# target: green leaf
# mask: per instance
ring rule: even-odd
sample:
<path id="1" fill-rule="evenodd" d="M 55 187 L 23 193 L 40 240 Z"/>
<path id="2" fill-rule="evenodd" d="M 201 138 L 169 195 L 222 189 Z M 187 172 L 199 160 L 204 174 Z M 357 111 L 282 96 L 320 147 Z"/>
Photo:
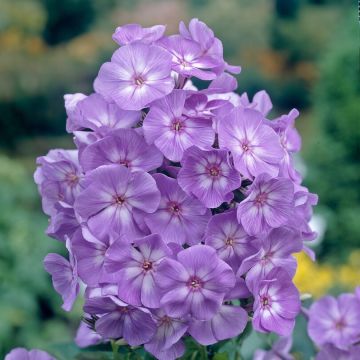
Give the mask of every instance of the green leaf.
<path id="1" fill-rule="evenodd" d="M 75 359 L 78 354 L 80 353 L 81 349 L 77 347 L 74 343 L 65 343 L 61 344 L 55 344 L 50 346 L 49 348 L 49 352 L 55 356 L 57 360 L 68 360 Z"/>
<path id="2" fill-rule="evenodd" d="M 228 360 L 229 358 L 227 354 L 228 353 L 221 352 L 223 353 L 216 353 L 213 358 L 213 360 Z"/>

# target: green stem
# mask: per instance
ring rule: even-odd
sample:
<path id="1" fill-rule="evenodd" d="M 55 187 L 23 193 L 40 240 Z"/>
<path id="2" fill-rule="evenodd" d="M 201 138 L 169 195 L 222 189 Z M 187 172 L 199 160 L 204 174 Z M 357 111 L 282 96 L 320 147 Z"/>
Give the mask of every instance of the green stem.
<path id="1" fill-rule="evenodd" d="M 113 355 L 113 359 L 116 360 L 120 360 L 120 355 L 118 351 L 119 347 L 119 343 L 118 345 L 114 340 L 111 340 L 111 344 Z"/>
<path id="2" fill-rule="evenodd" d="M 206 346 L 202 346 L 200 347 L 201 355 L 201 359 L 206 360 L 208 359 L 208 355 L 207 348 Z"/>

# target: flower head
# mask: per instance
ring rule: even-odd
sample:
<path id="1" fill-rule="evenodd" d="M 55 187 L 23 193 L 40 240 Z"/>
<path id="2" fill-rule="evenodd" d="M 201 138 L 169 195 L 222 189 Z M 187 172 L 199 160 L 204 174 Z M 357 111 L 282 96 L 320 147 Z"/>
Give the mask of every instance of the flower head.
<path id="1" fill-rule="evenodd" d="M 123 26 L 117 27 L 112 37 L 114 41 L 120 45 L 125 45 L 130 44 L 134 42 L 140 42 L 144 44 L 150 44 L 160 39 L 163 35 L 165 31 L 166 27 L 163 25 L 156 25 L 148 28 L 144 28 L 138 24 L 128 24 Z"/>
<path id="2" fill-rule="evenodd" d="M 71 239 L 72 248 L 77 261 L 77 269 L 79 277 L 86 285 L 94 287 L 108 278 L 107 274 L 104 267 L 105 255 L 111 244 L 116 240 L 110 235 L 106 236 L 100 240 L 91 234 L 89 230 L 84 226 L 81 230 L 76 231 Z"/>
<path id="3" fill-rule="evenodd" d="M 45 156 L 37 158 L 37 163 L 39 166 L 34 175 L 35 182 L 38 186 L 39 191 L 42 197 L 42 204 L 44 212 L 50 215 L 56 213 L 55 205 L 60 201 L 70 205 L 73 205 L 76 196 L 81 190 L 81 186 L 80 181 L 82 177 L 81 169 L 78 160 L 78 151 L 74 150 L 52 150 Z"/>
<path id="4" fill-rule="evenodd" d="M 268 94 L 265 90 L 261 90 L 254 95 L 253 100 L 252 102 L 249 101 L 247 93 L 243 93 L 239 99 L 239 103 L 242 107 L 256 110 L 262 114 L 263 116 L 267 116 L 270 111 L 271 111 L 272 107 L 272 103 L 270 98 Z M 269 121 L 269 122 L 270 127 L 273 122 Z"/>
<path id="5" fill-rule="evenodd" d="M 74 340 L 75 343 L 78 347 L 83 348 L 90 346 L 95 345 L 101 342 L 102 339 L 103 338 L 92 329 L 83 321 L 81 321 L 81 322 L 76 333 Z"/>
<path id="6" fill-rule="evenodd" d="M 248 313 L 240 306 L 222 305 L 217 314 L 213 316 L 210 320 L 203 321 L 194 319 L 191 323 L 189 330 L 191 336 L 202 345 L 207 345 L 214 344 L 219 341 L 232 338 L 237 336 L 243 332 L 248 320 Z"/>
<path id="7" fill-rule="evenodd" d="M 151 353 L 159 359 L 163 358 L 166 359 L 174 359 L 181 355 L 174 357 L 170 357 L 169 351 L 174 351 L 178 347 L 178 343 L 181 338 L 186 332 L 189 326 L 189 319 L 185 318 L 185 319 L 169 317 L 164 311 L 160 309 L 152 310 L 152 316 L 156 323 L 157 329 L 154 335 L 150 341 L 145 344 L 145 349 Z M 167 353 L 168 357 L 164 357 Z"/>
<path id="8" fill-rule="evenodd" d="M 218 125 L 219 133 L 219 140 L 220 148 L 226 148 L 230 150 L 234 161 L 235 168 L 247 178 L 255 177 L 265 172 L 275 178 L 279 172 L 279 164 L 284 156 L 284 151 L 280 143 L 280 139 L 274 130 L 264 122 L 264 116 L 258 111 L 241 107 L 236 107 L 228 115 L 222 118 Z"/>
<path id="9" fill-rule="evenodd" d="M 79 229 L 80 225 L 76 218 L 74 210 L 72 206 L 61 201 L 54 204 L 54 211 L 52 214 L 49 225 L 46 231 L 46 234 L 60 241 L 66 242 L 66 238 L 72 238 L 73 234 Z"/>
<path id="10" fill-rule="evenodd" d="M 223 63 L 217 59 L 210 56 L 204 55 L 200 45 L 193 41 L 185 38 L 180 35 L 174 35 L 163 39 L 158 43 L 165 48 L 172 54 L 173 70 L 184 76 L 192 77 L 193 76 L 203 80 L 212 80 L 216 77 L 215 73 L 211 71 L 211 68 L 215 68 Z"/>
<path id="11" fill-rule="evenodd" d="M 67 248 L 69 252 L 69 261 L 63 257 L 55 253 L 50 253 L 45 257 L 44 262 L 44 267 L 47 272 L 52 276 L 52 281 L 54 288 L 61 296 L 63 300 L 63 304 L 62 308 L 66 311 L 70 311 L 75 301 L 79 291 L 79 285 L 77 269 L 77 264 L 76 259 L 73 254 L 69 239 L 67 242 Z"/>
<path id="12" fill-rule="evenodd" d="M 128 344 L 132 346 L 137 346 L 145 343 L 151 339 L 156 330 L 156 325 L 150 314 L 143 309 L 130 306 L 114 296 L 109 296 L 105 297 L 92 297 L 85 300 L 84 310 L 89 314 L 100 316 L 99 317 L 95 324 L 96 331 L 104 338 L 113 338 L 117 339 L 123 337 Z"/>
<path id="13" fill-rule="evenodd" d="M 292 278 L 295 274 L 297 263 L 292 254 L 301 251 L 303 247 L 303 242 L 302 244 L 300 233 L 284 227 L 280 228 L 274 229 L 267 235 L 262 238 L 257 243 L 258 251 L 244 260 L 241 264 L 237 275 L 244 275 L 246 272 L 246 283 L 249 289 L 254 289 L 260 280 L 265 278 L 268 273 L 275 267 L 282 267 Z"/>
<path id="14" fill-rule="evenodd" d="M 144 121 L 143 129 L 145 138 L 148 144 L 154 144 L 169 160 L 177 162 L 181 160 L 185 150 L 193 145 L 203 148 L 210 148 L 214 142 L 215 134 L 212 128 L 212 123 L 210 119 L 202 118 L 194 118 L 183 115 L 184 106 L 186 97 L 185 91 L 180 90 L 176 90 L 163 99 L 156 102 L 151 108 Z"/>
<path id="15" fill-rule="evenodd" d="M 205 235 L 205 244 L 211 246 L 216 249 L 218 256 L 229 264 L 234 266 L 237 269 L 243 260 L 256 252 L 255 242 L 255 238 L 247 234 L 241 224 L 237 221 L 236 212 L 235 210 L 231 210 L 221 214 L 214 215 L 208 223 Z"/>
<path id="16" fill-rule="evenodd" d="M 106 137 L 86 147 L 80 157 L 80 162 L 85 172 L 103 165 L 118 164 L 124 165 L 132 171 L 140 171 L 138 170 L 149 171 L 154 170 L 161 166 L 163 158 L 162 154 L 155 146 L 146 144 L 143 137 L 137 133 L 134 129 L 119 129 Z"/>
<path id="17" fill-rule="evenodd" d="M 159 264 L 164 258 L 171 255 L 171 251 L 166 245 L 159 235 L 153 234 L 143 238 L 137 239 L 130 245 L 120 240 L 114 243 L 107 252 L 106 257 L 106 267 L 108 272 L 116 272 L 116 275 L 119 280 L 118 289 L 118 294 L 119 298 L 129 304 L 136 306 L 145 306 L 151 308 L 159 308 L 160 294 L 155 284 Z"/>
<path id="18" fill-rule="evenodd" d="M 298 314 L 300 310 L 300 299 L 298 291 L 292 282 L 290 277 L 286 271 L 281 268 L 274 268 L 264 279 L 259 282 L 254 293 L 255 300 L 254 305 L 253 325 L 256 330 L 262 332 L 274 332 L 282 336 L 289 336 L 294 328 L 295 322 L 295 318 Z"/>
<path id="19" fill-rule="evenodd" d="M 316 360 L 358 360 L 360 357 L 360 347 L 359 345 L 355 346 L 351 346 L 349 350 L 343 350 L 338 348 L 330 343 L 328 343 L 323 346 L 319 352 L 316 357 Z"/>
<path id="20" fill-rule="evenodd" d="M 44 351 L 36 349 L 29 350 L 29 351 L 24 348 L 16 348 L 6 355 L 4 360 L 57 360 Z"/>
<path id="21" fill-rule="evenodd" d="M 185 243 L 192 245 L 200 242 L 204 234 L 206 226 L 211 216 L 210 211 L 198 200 L 195 197 L 187 195 L 180 187 L 175 179 L 170 178 L 162 174 L 152 175 L 156 181 L 159 190 L 161 194 L 160 204 L 157 210 L 153 213 L 145 216 L 145 222 L 152 232 L 161 234 L 165 242 L 169 243 L 174 242 L 182 245 Z"/>
<path id="22" fill-rule="evenodd" d="M 337 348 L 346 350 L 351 345 L 360 339 L 360 301 L 354 294 L 342 294 L 337 298 L 330 296 L 325 296 L 311 305 L 309 312 L 308 332 L 312 340 L 317 344 L 321 346 L 327 343 L 335 345 Z"/>
<path id="23" fill-rule="evenodd" d="M 255 235 L 266 233 L 273 228 L 277 228 L 285 224 L 291 216 L 294 209 L 294 188 L 291 181 L 283 178 L 278 178 L 272 179 L 265 174 L 261 174 L 254 181 L 250 187 L 248 197 L 239 204 L 237 210 L 238 221 L 241 223 L 248 234 Z"/>
<path id="24" fill-rule="evenodd" d="M 170 75 L 172 63 L 170 54 L 165 50 L 160 47 L 153 45 L 147 45 L 139 43 L 134 43 L 122 47 L 115 51 L 110 62 L 103 64 L 95 81 L 94 86 L 96 91 L 107 98 L 112 99 L 121 108 L 127 110 L 139 110 L 148 106 L 151 102 L 164 96 L 170 93 L 174 87 L 174 81 Z"/>
<path id="25" fill-rule="evenodd" d="M 188 314 L 199 320 L 207 320 L 213 317 L 219 310 L 225 295 L 235 284 L 235 277 L 230 267 L 224 262 L 218 258 L 214 249 L 205 245 L 196 245 L 181 251 L 177 255 L 177 261 L 169 258 L 163 260 L 159 266 L 157 279 L 159 287 L 163 290 L 163 295 L 160 302 L 167 314 L 174 317 L 181 317 Z"/>
<path id="26" fill-rule="evenodd" d="M 107 101 L 101 94 L 94 93 L 78 101 L 72 112 L 68 117 L 67 124 L 67 132 L 75 132 L 81 130 L 89 129 L 103 136 L 113 130 L 123 128 L 129 128 L 137 123 L 140 119 L 140 112 L 120 109 L 118 105 L 111 100 Z"/>
<path id="27" fill-rule="evenodd" d="M 224 202 L 230 202 L 233 197 L 232 191 L 241 186 L 241 179 L 239 173 L 228 164 L 226 151 L 216 149 L 205 151 L 196 147 L 192 147 L 185 152 L 182 162 L 182 166 L 178 176 L 178 181 L 181 187 L 187 192 L 194 195 L 208 208 L 215 208 L 219 206 Z"/>
<path id="28" fill-rule="evenodd" d="M 135 220 L 134 213 L 138 211 L 148 213 L 154 212 L 158 207 L 160 199 L 160 194 L 152 177 L 148 174 L 144 172 L 132 172 L 123 165 L 104 165 L 92 171 L 86 176 L 85 181 L 86 187 L 78 196 L 75 203 L 75 210 L 87 224 L 91 232 L 101 240 L 107 233 L 124 234 L 135 236 L 141 236 L 142 232 Z"/>
<path id="29" fill-rule="evenodd" d="M 187 39 L 191 40 L 197 43 L 201 48 L 203 55 L 205 55 L 220 63 L 216 69 L 218 74 L 222 73 L 225 70 L 235 73 L 240 73 L 241 68 L 237 66 L 232 66 L 226 63 L 223 58 L 223 47 L 221 41 L 215 37 L 214 32 L 203 22 L 195 18 L 190 21 L 188 29 L 183 22 L 180 22 L 179 29 L 180 35 Z"/>

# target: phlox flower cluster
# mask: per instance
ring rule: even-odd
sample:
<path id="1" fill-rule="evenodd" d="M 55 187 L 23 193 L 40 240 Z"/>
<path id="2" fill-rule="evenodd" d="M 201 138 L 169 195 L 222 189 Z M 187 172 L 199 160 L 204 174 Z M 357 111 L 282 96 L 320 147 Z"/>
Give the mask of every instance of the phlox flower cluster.
<path id="1" fill-rule="evenodd" d="M 205 23 L 193 18 L 188 25 L 180 23 L 178 34 L 167 36 L 163 25 L 146 28 L 134 24 L 118 27 L 112 37 L 118 45 L 110 60 L 102 65 L 94 82 L 94 94 L 65 94 L 67 118 L 66 130 L 73 135 L 76 150 L 57 149 L 38 159 L 35 180 L 42 198 L 43 210 L 50 218 L 47 234 L 65 244 L 69 258 L 49 253 L 44 260 L 45 269 L 51 274 L 54 288 L 63 297 L 63 310 L 70 310 L 81 288 L 85 288 L 84 316 L 87 321 L 80 326 L 76 340 L 80 346 L 121 338 L 131 346 L 144 345 L 145 349 L 159 359 L 176 359 L 184 353 L 184 339 L 190 336 L 200 344 L 209 345 L 242 334 L 249 320 L 256 331 L 289 337 L 294 327 L 295 319 L 300 310 L 300 295 L 292 281 L 297 264 L 292 254 L 307 249 L 306 244 L 317 236 L 308 225 L 317 197 L 301 184 L 301 175 L 294 169 L 294 156 L 301 148 L 300 137 L 294 126 L 298 111 L 294 109 L 287 114 L 274 118 L 268 117 L 273 105 L 268 94 L 261 90 L 250 100 L 246 94 L 236 94 L 237 81 L 233 74 L 241 71 L 224 60 L 222 43 Z"/>

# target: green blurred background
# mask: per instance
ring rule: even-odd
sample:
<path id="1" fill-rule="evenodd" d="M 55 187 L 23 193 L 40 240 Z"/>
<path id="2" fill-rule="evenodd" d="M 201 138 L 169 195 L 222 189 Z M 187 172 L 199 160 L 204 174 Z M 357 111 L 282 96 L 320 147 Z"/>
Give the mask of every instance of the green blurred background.
<path id="1" fill-rule="evenodd" d="M 32 179 L 36 156 L 43 155 L 51 148 L 61 147 L 72 148 L 71 137 L 65 133 L 65 112 L 63 106 L 63 94 L 75 92 L 89 93 L 100 64 L 110 57 L 117 47 L 110 36 L 117 25 L 135 22 L 144 25 L 167 24 L 167 33 L 176 32 L 178 22 L 196 17 L 208 24 L 223 42 L 226 59 L 233 64 L 240 64 L 244 71 L 238 76 L 239 92 L 247 91 L 251 96 L 258 90 L 267 89 L 275 106 L 273 116 L 296 107 L 302 112 L 297 125 L 303 137 L 303 153 L 299 163 L 306 175 L 305 184 L 321 196 L 314 223 L 321 235 L 316 247 L 319 263 L 314 265 L 303 255 L 298 256 L 300 265 L 295 280 L 301 290 L 319 296 L 328 291 L 335 293 L 349 289 L 360 283 L 360 123 L 360 92 L 358 54 L 358 27 L 355 1 L 326 0 L 71 0 L 0 0 L 0 202 L 2 206 L 0 214 L 0 359 L 13 347 L 20 346 L 54 349 L 72 340 L 81 315 L 81 300 L 70 315 L 60 309 L 60 299 L 51 287 L 50 279 L 42 267 L 42 260 L 48 251 L 62 251 L 62 245 L 44 235 L 48 219 L 41 212 L 40 200 Z M 301 323 L 295 337 L 295 350 L 307 355 L 304 327 Z M 261 337 L 252 334 L 244 356 L 249 357 L 254 346 L 263 342 Z"/>

